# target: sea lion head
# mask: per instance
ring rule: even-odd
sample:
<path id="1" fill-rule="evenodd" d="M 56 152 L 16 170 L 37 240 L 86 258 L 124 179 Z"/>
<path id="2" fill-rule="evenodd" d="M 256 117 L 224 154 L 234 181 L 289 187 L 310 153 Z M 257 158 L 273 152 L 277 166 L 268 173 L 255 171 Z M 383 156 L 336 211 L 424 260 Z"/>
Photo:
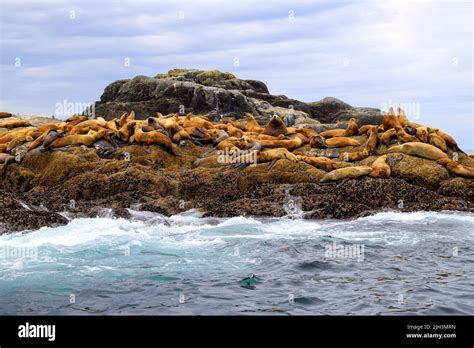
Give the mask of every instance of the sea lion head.
<path id="1" fill-rule="evenodd" d="M 316 135 L 316 136 L 311 137 L 310 142 L 311 147 L 314 148 L 318 148 L 327 147 L 327 145 L 324 138 L 320 135 Z"/>
<path id="2" fill-rule="evenodd" d="M 280 117 L 276 115 L 274 115 L 268 122 L 265 127 L 263 134 L 265 134 L 273 136 L 278 136 L 282 134 L 284 134 L 283 135 L 288 133 L 287 127 L 286 126 Z"/>

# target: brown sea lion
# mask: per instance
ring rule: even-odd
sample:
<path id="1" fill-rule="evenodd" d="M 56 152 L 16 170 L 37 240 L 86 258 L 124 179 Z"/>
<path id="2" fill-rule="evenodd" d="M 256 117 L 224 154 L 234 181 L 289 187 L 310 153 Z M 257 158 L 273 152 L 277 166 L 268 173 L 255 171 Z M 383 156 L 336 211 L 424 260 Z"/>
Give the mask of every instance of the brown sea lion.
<path id="1" fill-rule="evenodd" d="M 396 130 L 393 128 L 392 128 L 382 133 L 382 135 L 380 137 L 380 142 L 385 145 L 387 145 L 390 143 L 391 139 L 395 137 L 397 134 Z"/>
<path id="2" fill-rule="evenodd" d="M 346 131 L 344 136 L 348 137 L 353 136 L 358 134 L 359 130 L 357 123 L 355 118 L 350 118 Z"/>
<path id="3" fill-rule="evenodd" d="M 92 119 L 85 121 L 81 122 L 73 127 L 69 132 L 69 135 L 81 134 L 85 134 L 91 130 L 98 131 L 106 127 L 107 122 L 102 118 L 100 117 L 96 119 Z"/>
<path id="4" fill-rule="evenodd" d="M 123 124 L 119 130 L 118 129 L 117 135 L 119 139 L 125 142 L 129 141 L 129 140 L 133 133 L 136 125 L 136 121 L 131 121 L 131 122 Z"/>
<path id="5" fill-rule="evenodd" d="M 111 130 L 115 132 L 118 132 L 120 125 L 116 118 L 112 120 L 108 121 L 107 120 L 105 127 L 106 128 Z"/>
<path id="6" fill-rule="evenodd" d="M 174 134 L 172 138 L 173 142 L 178 144 L 181 140 L 190 140 L 191 138 L 191 137 L 188 132 L 184 129 L 180 129 L 179 131 Z"/>
<path id="7" fill-rule="evenodd" d="M 460 149 L 455 139 L 450 135 L 438 129 L 435 130 L 436 134 L 445 140 L 446 144 L 450 146 L 455 151 L 466 153 Z"/>
<path id="8" fill-rule="evenodd" d="M 364 147 L 364 151 L 365 149 L 369 155 L 370 155 L 374 154 L 376 150 L 378 145 L 379 137 L 378 132 L 376 127 L 372 127 L 368 132 L 368 138 L 366 143 Z"/>
<path id="9" fill-rule="evenodd" d="M 318 135 L 317 135 L 310 138 L 310 146 L 313 148 L 322 148 L 327 147 L 325 140 L 322 136 Z"/>
<path id="10" fill-rule="evenodd" d="M 153 118 L 149 118 L 150 121 L 156 120 L 157 123 L 170 134 L 174 134 L 179 131 L 181 127 L 174 119 L 170 118 L 158 118 L 160 119 Z"/>
<path id="11" fill-rule="evenodd" d="M 338 157 L 340 161 L 346 161 L 344 162 L 355 161 L 359 161 L 364 159 L 368 157 L 369 155 L 367 148 L 362 150 L 357 152 L 346 152 L 340 153 Z"/>
<path id="12" fill-rule="evenodd" d="M 417 142 L 418 140 L 418 138 L 407 133 L 405 131 L 402 127 L 398 126 L 395 127 L 397 137 L 398 141 L 403 143 L 412 142 Z"/>
<path id="13" fill-rule="evenodd" d="M 346 179 L 355 179 L 364 176 L 368 175 L 372 170 L 372 168 L 367 166 L 357 166 L 353 167 L 347 167 L 334 170 L 326 174 L 321 178 L 320 183 L 323 183 L 331 181 L 336 181 Z"/>
<path id="14" fill-rule="evenodd" d="M 77 123 L 88 120 L 88 117 L 84 115 L 74 115 L 69 117 L 64 121 L 67 122 L 75 122 L 80 121 Z"/>
<path id="15" fill-rule="evenodd" d="M 396 116 L 398 124 L 402 127 L 409 125 L 409 121 L 404 110 L 400 107 L 398 107 L 397 110 L 397 114 Z"/>
<path id="16" fill-rule="evenodd" d="M 420 157 L 432 160 L 439 160 L 437 159 L 448 157 L 445 153 L 436 147 L 428 144 L 417 142 L 409 142 L 401 145 L 393 146 L 388 149 L 388 153 L 403 153 L 409 155 Z"/>
<path id="17" fill-rule="evenodd" d="M 0 128 L 9 128 L 24 127 L 31 126 L 31 125 L 28 121 L 22 120 L 10 120 L 6 121 L 0 122 Z"/>
<path id="18" fill-rule="evenodd" d="M 199 128 L 210 129 L 214 128 L 214 127 L 213 123 L 206 119 L 202 117 L 198 116 L 191 117 L 191 114 L 188 114 L 184 120 L 182 124 L 183 128 L 187 128 L 194 127 Z"/>
<path id="19" fill-rule="evenodd" d="M 386 131 L 392 128 L 395 128 L 400 125 L 398 122 L 398 120 L 394 113 L 393 107 L 390 107 L 388 111 L 385 115 L 383 121 L 383 127 L 384 131 Z"/>
<path id="20" fill-rule="evenodd" d="M 435 131 L 432 131 L 428 136 L 428 140 L 431 145 L 435 146 L 445 152 L 447 151 L 447 146 L 446 142 L 443 138 L 438 135 L 437 135 Z M 430 130 L 430 128 L 427 129 Z"/>
<path id="21" fill-rule="evenodd" d="M 297 159 L 324 171 L 330 171 L 344 167 L 349 165 L 349 164 L 338 162 L 336 162 L 326 157 L 315 157 L 311 156 L 301 155 L 297 154 Z"/>
<path id="22" fill-rule="evenodd" d="M 428 143 L 428 132 L 427 127 L 421 126 L 423 127 L 417 127 L 416 130 L 416 136 L 420 141 L 424 143 Z"/>
<path id="23" fill-rule="evenodd" d="M 391 173 L 391 169 L 389 165 L 386 160 L 387 160 L 387 155 L 384 155 L 379 157 L 373 162 L 371 167 L 372 169 L 369 175 L 369 176 L 379 178 L 386 178 L 390 177 Z"/>
<path id="24" fill-rule="evenodd" d="M 81 134 L 65 135 L 67 136 L 57 138 L 49 144 L 49 147 L 54 148 L 62 147 L 70 145 L 84 145 L 89 147 L 104 136 L 106 131 L 107 130 L 103 129 L 99 131 L 92 131 L 88 134 Z"/>
<path id="25" fill-rule="evenodd" d="M 326 139 L 325 142 L 328 147 L 339 147 L 354 146 L 358 146 L 361 144 L 356 140 L 351 138 L 345 137 L 334 137 L 332 138 Z"/>
<path id="26" fill-rule="evenodd" d="M 20 129 L 9 131 L 2 133 L 0 133 L 0 144 L 5 144 L 9 142 L 15 138 L 18 137 L 25 135 L 31 136 L 31 134 L 35 131 L 35 127 L 28 127 Z"/>
<path id="27" fill-rule="evenodd" d="M 283 140 L 260 140 L 258 141 L 263 147 L 268 148 L 284 148 L 290 151 L 292 151 L 302 146 L 303 145 L 303 141 L 302 139 L 298 137 L 294 137 L 293 139 Z"/>
<path id="28" fill-rule="evenodd" d="M 230 136 L 235 137 L 241 138 L 244 134 L 244 131 L 236 127 L 231 123 L 227 123 L 227 131 Z"/>
<path id="29" fill-rule="evenodd" d="M 374 125 L 363 125 L 363 126 L 359 128 L 358 133 L 359 135 L 363 135 L 367 133 L 372 127 L 378 127 Z"/>
<path id="30" fill-rule="evenodd" d="M 457 176 L 474 179 L 474 168 L 472 167 L 465 166 L 455 161 L 448 158 L 442 158 L 437 160 L 437 164 L 438 163 L 446 167 L 449 171 Z"/>
<path id="31" fill-rule="evenodd" d="M 144 132 L 141 127 L 135 127 L 134 140 L 142 144 L 149 145 L 156 144 L 154 145 L 159 145 L 165 149 L 168 152 L 174 155 L 177 155 L 174 149 L 173 144 L 170 138 L 161 132 L 156 130 L 148 132 Z"/>
<path id="32" fill-rule="evenodd" d="M 24 135 L 17 137 L 16 137 L 7 144 L 7 151 L 10 151 L 16 147 L 26 142 L 30 142 L 34 140 L 33 139 L 31 136 L 24 134 L 26 135 Z"/>
<path id="33" fill-rule="evenodd" d="M 344 137 L 346 133 L 346 129 L 331 129 L 333 130 L 329 130 L 321 132 L 318 134 L 325 138 L 338 137 Z"/>
<path id="34" fill-rule="evenodd" d="M 286 126 L 281 119 L 281 118 L 276 115 L 274 115 L 267 123 L 263 131 L 263 134 L 268 135 L 275 136 L 284 135 L 288 133 L 288 130 Z"/>
<path id="35" fill-rule="evenodd" d="M 12 114 L 7 112 L 0 112 L 0 118 L 7 118 L 12 117 Z"/>
<path id="36" fill-rule="evenodd" d="M 248 132 L 263 133 L 264 129 L 259 125 L 251 113 L 246 113 L 246 131 Z"/>
<path id="37" fill-rule="evenodd" d="M 227 117 L 226 118 L 222 118 L 222 122 L 225 124 L 232 124 L 232 126 L 244 131 L 246 130 L 246 126 L 240 122 Z"/>
<path id="38" fill-rule="evenodd" d="M 309 139 L 310 139 L 315 136 L 318 136 L 319 134 L 318 132 L 313 129 L 309 128 L 296 128 L 295 131 L 296 132 L 303 134 Z"/>

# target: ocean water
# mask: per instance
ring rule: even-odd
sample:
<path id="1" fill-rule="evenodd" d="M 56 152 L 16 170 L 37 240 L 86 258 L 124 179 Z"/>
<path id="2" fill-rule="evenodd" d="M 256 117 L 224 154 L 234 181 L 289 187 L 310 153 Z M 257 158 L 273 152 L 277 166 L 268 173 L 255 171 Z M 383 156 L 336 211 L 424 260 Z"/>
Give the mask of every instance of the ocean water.
<path id="1" fill-rule="evenodd" d="M 0 314 L 16 315 L 53 314 L 90 315 L 119 314 L 156 315 L 254 315 L 311 315 L 426 314 L 439 315 L 474 314 L 474 214 L 457 212 L 419 212 L 411 213 L 387 212 L 352 220 L 303 220 L 297 216 L 275 219 L 239 217 L 225 219 L 203 218 L 196 210 L 167 218 L 155 213 L 131 211 L 132 219 L 113 219 L 105 209 L 95 218 L 74 219 L 66 226 L 0 236 Z"/>

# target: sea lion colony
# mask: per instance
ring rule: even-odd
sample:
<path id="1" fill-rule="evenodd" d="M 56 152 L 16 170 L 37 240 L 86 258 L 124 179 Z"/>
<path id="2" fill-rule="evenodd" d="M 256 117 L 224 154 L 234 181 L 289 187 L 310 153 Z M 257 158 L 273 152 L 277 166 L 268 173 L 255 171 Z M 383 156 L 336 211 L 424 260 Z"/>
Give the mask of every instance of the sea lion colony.
<path id="1" fill-rule="evenodd" d="M 355 119 L 351 118 L 346 129 L 333 129 L 318 133 L 314 129 L 287 127 L 278 116 L 273 116 L 264 127 L 259 125 L 251 114 L 246 114 L 245 120 L 239 121 L 224 118 L 220 123 L 212 122 L 204 116 L 199 116 L 172 114 L 164 116 L 159 113 L 144 120 L 137 120 L 133 111 L 109 121 L 100 117 L 92 119 L 82 115 L 71 116 L 65 121 L 44 124 L 35 127 L 23 120 L 7 120 L 13 115 L 0 111 L 0 128 L 7 129 L 0 133 L 0 163 L 4 163 L 2 172 L 6 171 L 8 163 L 21 162 L 22 157 L 16 150 L 20 145 L 28 151 L 55 151 L 66 146 L 91 146 L 100 139 L 104 139 L 115 148 L 130 144 L 141 144 L 147 150 L 149 145 L 158 145 L 171 154 L 179 156 L 179 147 L 189 142 L 210 148 L 205 157 L 211 156 L 216 151 L 226 151 L 234 154 L 227 164 L 242 168 L 252 163 L 245 161 L 249 153 L 254 154 L 257 163 L 268 162 L 272 164 L 281 159 L 303 162 L 328 172 L 319 183 L 357 178 L 368 175 L 372 177 L 386 178 L 391 175 L 391 154 L 396 153 L 420 157 L 434 161 L 446 167 L 452 175 L 470 178 L 474 178 L 474 168 L 465 166 L 450 158 L 447 153 L 462 152 L 453 138 L 441 130 L 410 122 L 402 109 L 398 108 L 397 115 L 391 107 L 385 116 L 381 125 L 365 125 L 359 128 Z M 345 151 L 337 151 L 335 160 L 324 155 L 316 156 L 309 154 L 312 148 L 317 151 L 327 149 L 345 148 Z M 373 155 L 378 156 L 371 166 L 355 166 L 350 162 L 359 161 Z M 193 164 L 198 167 L 202 157 Z"/>

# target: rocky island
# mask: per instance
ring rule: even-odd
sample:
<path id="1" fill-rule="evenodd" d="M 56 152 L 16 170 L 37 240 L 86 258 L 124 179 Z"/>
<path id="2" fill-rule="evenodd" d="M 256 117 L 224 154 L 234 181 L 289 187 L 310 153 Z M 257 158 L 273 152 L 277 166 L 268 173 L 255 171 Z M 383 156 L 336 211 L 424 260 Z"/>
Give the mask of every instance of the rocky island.
<path id="1" fill-rule="evenodd" d="M 138 76 L 130 80 L 119 80 L 108 85 L 93 109 L 94 117 L 74 115 L 63 121 L 51 119 L 16 117 L 5 111 L 0 113 L 0 233 L 27 230 L 67 223 L 72 218 L 102 215 L 127 218 L 129 208 L 171 215 L 197 208 L 207 216 L 295 216 L 311 219 L 322 218 L 347 219 L 387 210 L 412 211 L 423 210 L 438 211 L 443 210 L 474 211 L 474 159 L 460 149 L 453 138 L 441 130 L 410 121 L 402 109 L 392 110 L 385 114 L 378 109 L 354 107 L 335 98 L 326 98 L 318 102 L 306 103 L 280 95 L 271 95 L 263 82 L 239 79 L 232 74 L 213 71 L 176 69 L 153 77 Z"/>

